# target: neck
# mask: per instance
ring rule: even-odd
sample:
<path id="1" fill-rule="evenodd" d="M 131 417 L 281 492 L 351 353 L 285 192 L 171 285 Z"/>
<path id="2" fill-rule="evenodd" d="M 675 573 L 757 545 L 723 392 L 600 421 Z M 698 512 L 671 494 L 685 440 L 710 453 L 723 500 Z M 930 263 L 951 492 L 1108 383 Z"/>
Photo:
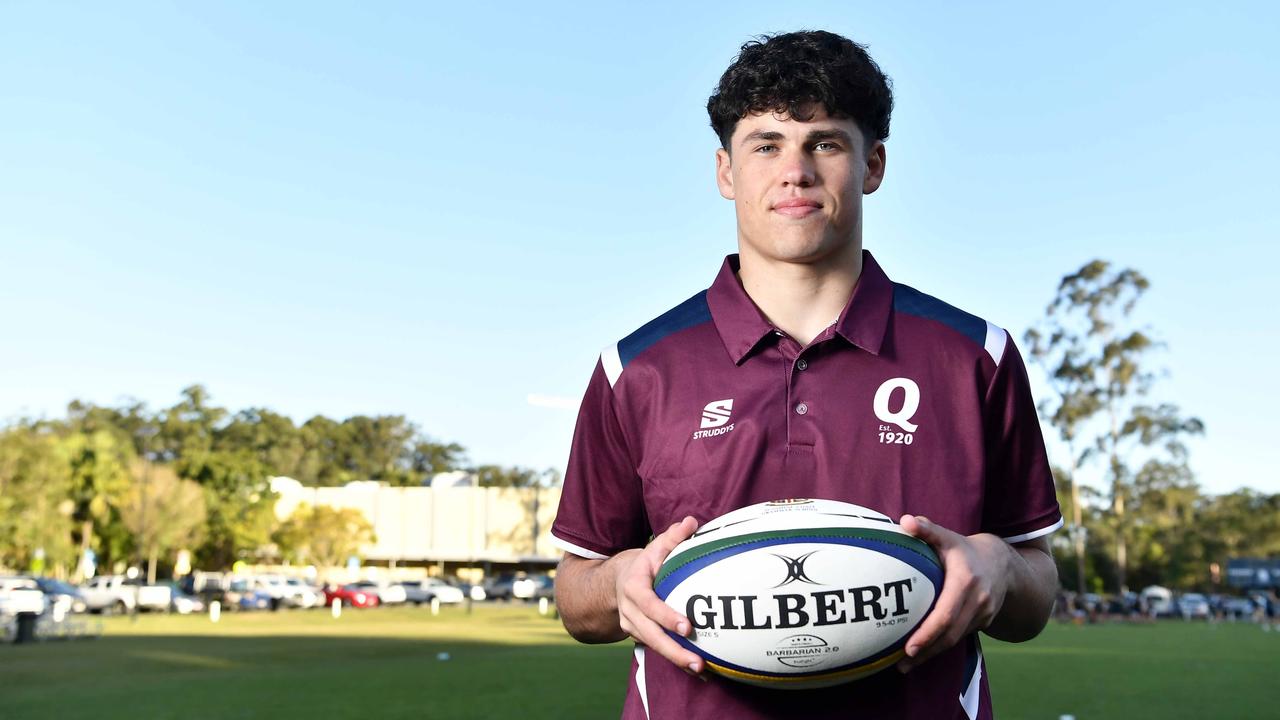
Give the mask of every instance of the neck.
<path id="1" fill-rule="evenodd" d="M 751 252 L 744 245 L 740 251 L 739 279 L 748 295 L 769 321 L 792 338 L 806 346 L 837 319 L 849 301 L 862 269 L 861 242 L 855 242 L 837 254 L 813 263 L 802 263 L 773 260 Z"/>

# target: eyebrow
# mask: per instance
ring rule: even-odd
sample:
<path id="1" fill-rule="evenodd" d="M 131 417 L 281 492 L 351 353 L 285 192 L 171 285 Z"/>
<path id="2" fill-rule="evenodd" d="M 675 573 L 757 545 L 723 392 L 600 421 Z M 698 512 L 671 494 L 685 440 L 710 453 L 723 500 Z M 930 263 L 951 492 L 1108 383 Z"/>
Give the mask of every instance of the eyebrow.
<path id="1" fill-rule="evenodd" d="M 841 141 L 851 146 L 853 142 L 851 136 L 843 130 L 834 128 L 830 129 L 813 130 L 806 135 L 804 143 L 808 144 L 828 140 L 836 140 Z M 743 137 L 740 143 L 744 145 L 754 141 L 776 142 L 785 140 L 785 134 L 776 131 L 756 130 Z"/>

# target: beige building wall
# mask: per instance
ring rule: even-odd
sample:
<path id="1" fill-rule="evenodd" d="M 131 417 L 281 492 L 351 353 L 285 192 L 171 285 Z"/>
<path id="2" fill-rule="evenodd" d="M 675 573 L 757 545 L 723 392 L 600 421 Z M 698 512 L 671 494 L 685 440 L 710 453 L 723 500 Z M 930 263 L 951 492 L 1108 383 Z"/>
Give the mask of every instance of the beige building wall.
<path id="1" fill-rule="evenodd" d="M 394 487 L 372 482 L 355 482 L 342 487 L 308 488 L 290 478 L 272 478 L 271 489 L 279 495 L 275 509 L 278 519 L 286 519 L 302 504 L 358 509 L 374 528 L 375 542 L 362 549 L 362 558 L 375 561 L 513 562 L 558 560 L 561 552 L 551 544 L 549 531 L 560 498 L 560 488 Z"/>

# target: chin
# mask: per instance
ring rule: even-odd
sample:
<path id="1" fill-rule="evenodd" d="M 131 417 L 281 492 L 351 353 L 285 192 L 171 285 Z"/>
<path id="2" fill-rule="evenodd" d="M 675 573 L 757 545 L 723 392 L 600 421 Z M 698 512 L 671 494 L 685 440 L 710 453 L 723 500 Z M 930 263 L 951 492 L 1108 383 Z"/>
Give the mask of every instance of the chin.
<path id="1" fill-rule="evenodd" d="M 844 248 L 843 244 L 834 242 L 827 238 L 784 238 L 775 239 L 768 254 L 775 260 L 784 262 L 801 263 L 811 263 L 821 261 L 841 253 Z"/>

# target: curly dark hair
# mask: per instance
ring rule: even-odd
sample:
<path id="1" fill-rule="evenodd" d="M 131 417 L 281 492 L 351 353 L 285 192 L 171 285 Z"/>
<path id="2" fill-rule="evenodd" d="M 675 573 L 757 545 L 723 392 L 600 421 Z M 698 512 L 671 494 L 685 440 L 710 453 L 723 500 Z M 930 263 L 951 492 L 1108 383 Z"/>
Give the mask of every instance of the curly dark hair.
<path id="1" fill-rule="evenodd" d="M 891 81 L 867 53 L 865 47 L 839 35 L 824 31 L 801 31 L 791 33 L 760 36 L 742 45 L 738 56 L 725 72 L 707 103 L 711 124 L 725 150 L 730 150 L 730 140 L 738 121 L 749 114 L 771 111 L 802 121 L 811 119 L 815 106 L 822 105 L 829 116 L 852 119 L 867 138 L 887 139 L 893 103 Z"/>

